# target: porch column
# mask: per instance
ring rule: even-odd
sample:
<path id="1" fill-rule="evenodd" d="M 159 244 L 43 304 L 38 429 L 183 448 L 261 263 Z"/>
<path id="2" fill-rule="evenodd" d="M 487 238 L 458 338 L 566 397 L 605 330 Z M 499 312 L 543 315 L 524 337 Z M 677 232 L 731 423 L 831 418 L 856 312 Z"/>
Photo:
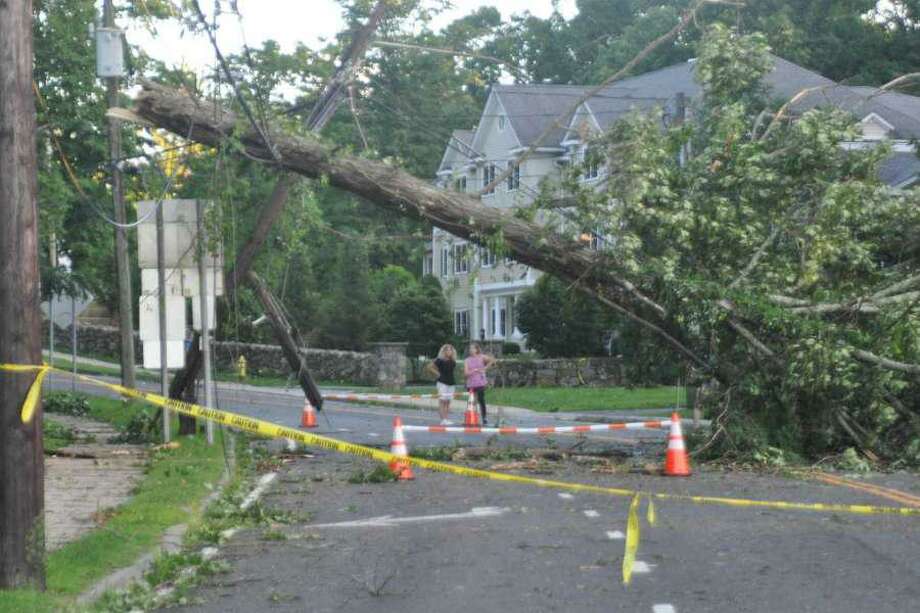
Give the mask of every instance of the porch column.
<path id="1" fill-rule="evenodd" d="M 473 302 L 470 315 L 470 329 L 469 334 L 470 340 L 475 341 L 479 340 L 479 332 L 482 327 L 481 322 L 480 299 L 480 283 L 478 278 L 474 280 L 473 291 Z"/>

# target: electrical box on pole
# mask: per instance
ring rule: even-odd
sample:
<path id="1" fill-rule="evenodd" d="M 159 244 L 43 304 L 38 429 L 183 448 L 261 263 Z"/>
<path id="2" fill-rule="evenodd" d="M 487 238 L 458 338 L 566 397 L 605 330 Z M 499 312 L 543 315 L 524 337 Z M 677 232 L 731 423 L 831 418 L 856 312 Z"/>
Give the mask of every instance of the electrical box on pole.
<path id="1" fill-rule="evenodd" d="M 94 32 L 96 45 L 96 75 L 101 78 L 124 77 L 125 73 L 124 50 L 123 43 L 124 39 L 122 31 L 116 28 L 106 27 L 97 27 Z"/>

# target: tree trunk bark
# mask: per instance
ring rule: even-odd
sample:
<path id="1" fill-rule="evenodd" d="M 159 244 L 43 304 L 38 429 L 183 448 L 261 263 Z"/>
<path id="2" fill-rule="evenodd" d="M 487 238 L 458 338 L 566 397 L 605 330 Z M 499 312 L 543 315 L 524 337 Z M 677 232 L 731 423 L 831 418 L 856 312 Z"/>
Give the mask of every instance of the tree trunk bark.
<path id="1" fill-rule="evenodd" d="M 263 282 L 254 272 L 250 270 L 247 281 L 253 286 L 260 301 L 274 327 L 283 352 L 307 398 L 314 407 L 321 411 L 323 404 L 323 398 L 308 371 L 299 350 L 302 345 L 302 339 L 295 338 L 290 326 L 286 318 Z"/>
<path id="2" fill-rule="evenodd" d="M 0 363 L 41 364 L 39 267 L 38 260 L 36 122 L 32 83 L 32 0 L 0 2 Z M 20 409 L 36 373 L 16 373 L 0 371 L 0 588 L 30 586 L 44 590 L 43 459 L 42 414 L 40 405 L 29 424 L 21 423 Z"/>
<path id="3" fill-rule="evenodd" d="M 185 367 L 177 371 L 169 387 L 169 398 L 197 404 L 197 396 L 195 390 L 195 381 L 201 366 L 202 354 L 199 341 L 200 333 L 196 332 L 190 346 L 185 355 Z M 179 413 L 179 435 L 194 435 L 196 431 L 196 419 Z"/>

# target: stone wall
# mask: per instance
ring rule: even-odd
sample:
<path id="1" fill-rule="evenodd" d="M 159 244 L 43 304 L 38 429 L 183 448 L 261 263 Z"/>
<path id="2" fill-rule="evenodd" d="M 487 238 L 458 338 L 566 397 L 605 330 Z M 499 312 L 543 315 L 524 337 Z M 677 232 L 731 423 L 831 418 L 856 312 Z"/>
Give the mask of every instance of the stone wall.
<path id="1" fill-rule="evenodd" d="M 496 387 L 553 386 L 571 387 L 584 385 L 600 387 L 625 385 L 625 371 L 621 358 L 595 357 L 591 358 L 526 359 L 500 359 L 489 371 L 490 379 Z"/>
<path id="2" fill-rule="evenodd" d="M 499 359 L 489 373 L 490 382 L 499 387 L 552 386 L 572 387 L 582 385 L 602 387 L 626 384 L 624 366 L 620 358 L 595 357 L 590 358 L 528 359 Z M 370 353 L 306 348 L 304 352 L 307 366 L 317 380 L 396 388 L 405 386 L 408 367 L 404 343 L 375 343 Z M 286 376 L 291 372 L 280 347 L 275 345 L 228 342 L 215 342 L 215 364 L 220 370 L 235 371 L 237 358 L 242 354 L 246 357 L 249 373 L 253 375 Z M 78 353 L 115 359 L 119 352 L 119 340 L 118 329 L 112 326 L 78 326 Z M 70 351 L 70 327 L 56 329 L 55 346 L 56 351 Z M 135 332 L 135 352 L 140 362 L 141 345 Z M 43 337 L 47 346 L 47 321 Z"/>
<path id="3" fill-rule="evenodd" d="M 372 353 L 316 349 L 308 349 L 304 351 L 307 367 L 315 378 L 322 381 L 339 381 L 358 384 L 397 388 L 406 384 L 407 363 L 404 343 L 379 343 L 374 345 Z M 286 376 L 290 373 L 290 368 L 279 346 L 273 345 L 218 341 L 214 343 L 215 366 L 220 370 L 236 371 L 236 361 L 240 355 L 245 355 L 248 365 L 248 372 L 253 375 Z M 115 360 L 121 351 L 118 329 L 110 326 L 78 325 L 78 354 Z M 71 351 L 71 328 L 56 327 L 55 338 L 55 351 L 66 352 Z M 142 348 L 137 333 L 134 333 L 136 361 L 141 362 Z M 47 322 L 44 322 L 43 345 L 47 348 L 48 338 Z"/>
<path id="4" fill-rule="evenodd" d="M 369 385 L 378 385 L 378 364 L 375 354 L 333 350 L 307 349 L 302 352 L 308 369 L 315 378 L 322 381 L 339 381 Z M 223 370 L 235 371 L 237 358 L 241 355 L 246 357 L 248 372 L 252 375 L 277 376 L 288 376 L 291 370 L 280 346 L 274 345 L 230 342 L 215 342 L 214 347 L 216 366 Z"/>
<path id="5" fill-rule="evenodd" d="M 117 361 L 120 351 L 120 340 L 118 328 L 109 326 L 95 325 L 82 325 L 78 324 L 78 333 L 77 346 L 79 354 Z M 68 352 L 72 350 L 71 343 L 72 335 L 70 325 L 65 328 L 55 327 L 55 351 Z M 43 321 L 42 343 L 44 348 L 48 348 L 48 321 Z M 135 354 L 140 362 L 142 346 L 136 331 L 134 335 L 135 345 Z"/>

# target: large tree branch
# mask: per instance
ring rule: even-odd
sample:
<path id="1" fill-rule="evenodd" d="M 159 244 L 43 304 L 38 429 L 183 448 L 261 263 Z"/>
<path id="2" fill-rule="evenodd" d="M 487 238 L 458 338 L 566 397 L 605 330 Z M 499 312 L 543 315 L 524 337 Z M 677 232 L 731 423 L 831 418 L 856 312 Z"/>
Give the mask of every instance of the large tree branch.
<path id="1" fill-rule="evenodd" d="M 859 349 L 854 349 L 853 354 L 856 359 L 863 362 L 875 365 L 888 370 L 892 370 L 916 375 L 920 375 L 920 365 L 902 362 L 879 356 L 867 351 Z"/>
<path id="2" fill-rule="evenodd" d="M 809 301 L 781 295 L 769 295 L 769 300 L 776 305 L 789 308 L 790 312 L 801 314 L 831 314 L 847 312 L 857 313 L 874 314 L 880 313 L 885 306 L 895 305 L 920 299 L 920 291 L 910 291 L 894 295 L 887 295 L 887 290 L 885 295 L 877 294 L 870 298 L 862 298 L 848 302 L 832 303 L 810 303 Z"/>
<path id="3" fill-rule="evenodd" d="M 584 286 L 596 288 L 599 295 L 666 332 L 664 340 L 706 370 L 710 370 L 709 363 L 688 349 L 689 344 L 682 340 L 679 331 L 668 325 L 663 307 L 642 293 L 631 283 L 615 273 L 613 262 L 607 261 L 604 266 L 597 266 L 596 254 L 570 238 L 551 233 L 538 224 L 521 219 L 501 209 L 485 206 L 478 200 L 468 195 L 442 190 L 399 169 L 381 162 L 338 153 L 330 146 L 311 136 L 293 136 L 270 130 L 273 144 L 280 151 L 283 169 L 311 178 L 325 177 L 331 185 L 353 193 L 381 206 L 428 220 L 438 227 L 456 236 L 479 242 L 499 231 L 508 249 L 518 261 L 571 281 L 580 281 Z M 193 101 L 184 93 L 146 82 L 136 101 L 136 116 L 171 131 L 178 131 L 201 143 L 215 145 L 234 134 L 238 126 L 235 116 L 224 109 L 199 101 Z M 263 140 L 250 129 L 237 135 L 246 154 L 264 160 L 268 154 Z"/>

